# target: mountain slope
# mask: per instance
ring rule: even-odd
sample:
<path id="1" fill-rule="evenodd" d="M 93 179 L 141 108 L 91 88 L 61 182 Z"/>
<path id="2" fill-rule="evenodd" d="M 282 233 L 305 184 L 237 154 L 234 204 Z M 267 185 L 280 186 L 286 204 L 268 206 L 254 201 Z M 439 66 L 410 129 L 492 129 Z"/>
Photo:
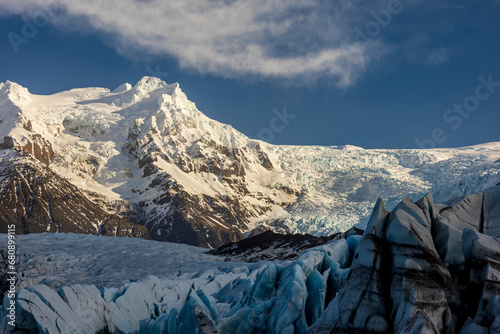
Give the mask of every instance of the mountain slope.
<path id="1" fill-rule="evenodd" d="M 74 187 L 86 199 L 74 202 L 72 208 L 78 212 L 80 203 L 92 202 L 100 210 L 134 224 L 145 226 L 154 240 L 179 242 L 213 248 L 240 240 L 254 229 L 258 232 L 270 229 L 281 232 L 329 235 L 366 222 L 373 204 L 380 194 L 391 209 L 400 199 L 408 193 L 416 199 L 432 189 L 437 201 L 478 191 L 499 182 L 500 144 L 494 143 L 459 149 L 441 150 L 367 150 L 350 146 L 332 147 L 276 146 L 250 139 L 230 126 L 212 120 L 199 111 L 176 84 L 169 85 L 157 78 L 145 77 L 133 86 L 125 84 L 112 91 L 105 88 L 81 88 L 46 96 L 30 94 L 27 89 L 11 82 L 0 83 L 0 146 L 7 158 L 23 152 L 23 159 L 37 159 L 37 173 L 41 173 L 43 167 Z M 0 216 L 21 223 L 22 217 L 12 215 L 13 207 L 0 207 Z M 2 158 L 2 167 L 13 171 L 20 160 Z M 41 230 L 50 229 L 49 220 L 40 218 Z M 94 219 L 88 224 L 95 226 L 101 223 Z M 81 213 L 87 210 L 82 203 Z M 29 206 L 21 210 L 30 211 Z"/>
<path id="2" fill-rule="evenodd" d="M 112 236 L 127 236 L 144 238 L 149 239 L 149 233 L 144 226 L 133 223 L 116 215 L 110 214 L 104 211 L 97 205 L 91 201 L 73 185 L 53 172 L 44 165 L 30 157 L 20 157 L 16 154 L 8 158 L 6 156 L 9 152 L 4 152 L 0 165 L 0 233 L 8 233 L 7 226 L 13 224 L 17 233 L 38 233 L 45 232 L 98 234 Z"/>

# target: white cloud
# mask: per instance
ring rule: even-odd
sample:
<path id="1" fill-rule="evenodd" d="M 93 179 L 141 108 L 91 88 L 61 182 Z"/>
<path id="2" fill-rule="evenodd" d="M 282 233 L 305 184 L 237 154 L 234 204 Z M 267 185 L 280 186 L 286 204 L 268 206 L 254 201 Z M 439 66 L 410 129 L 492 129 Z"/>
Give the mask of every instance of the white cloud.
<path id="1" fill-rule="evenodd" d="M 353 43 L 353 29 L 357 24 L 361 27 L 372 18 L 367 14 L 370 9 L 378 10 L 386 6 L 387 1 L 370 2 L 369 8 L 358 0 L 323 1 L 319 0 L 179 0 L 173 1 L 151 0 L 57 0 L 62 9 L 50 22 L 63 29 L 75 29 L 74 25 L 78 23 L 77 29 L 93 29 L 113 38 L 108 42 L 123 54 L 138 50 L 145 53 L 174 56 L 183 68 L 230 78 L 254 77 L 259 78 L 273 78 L 299 81 L 305 83 L 326 78 L 331 79 L 338 87 L 347 87 L 353 84 L 366 69 L 371 61 L 378 58 L 385 51 L 382 43 L 375 38 L 371 42 L 362 45 Z M 29 18 L 53 0 L 0 0 L 0 9 L 4 15 L 20 14 Z M 356 49 L 356 61 L 343 51 L 342 46 Z"/>

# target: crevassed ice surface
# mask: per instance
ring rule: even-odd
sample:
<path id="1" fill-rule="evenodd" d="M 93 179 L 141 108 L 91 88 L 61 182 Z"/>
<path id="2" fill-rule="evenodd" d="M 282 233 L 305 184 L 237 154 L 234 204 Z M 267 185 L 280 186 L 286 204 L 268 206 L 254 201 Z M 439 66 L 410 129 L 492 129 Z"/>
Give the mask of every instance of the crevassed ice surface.
<path id="1" fill-rule="evenodd" d="M 454 197 L 467 195 L 495 185 L 500 181 L 500 143 L 492 143 L 482 145 L 453 149 L 413 150 L 380 150 L 364 149 L 352 146 L 325 147 L 315 146 L 271 146 L 281 164 L 281 168 L 289 173 L 289 181 L 302 189 L 303 195 L 287 209 L 291 215 L 287 220 L 296 232 L 326 235 L 341 230 L 345 230 L 356 224 L 364 226 L 378 197 L 383 198 L 390 210 L 403 198 L 410 197 L 415 200 L 432 191 L 437 202 L 442 202 Z"/>
<path id="2" fill-rule="evenodd" d="M 182 244 L 175 244 L 135 238 L 126 238 L 86 235 L 66 233 L 62 234 L 42 233 L 16 236 L 17 254 L 18 264 L 16 270 L 23 275 L 18 279 L 20 288 L 36 284 L 43 284 L 55 289 L 63 285 L 81 284 L 93 284 L 97 286 L 117 287 L 153 275 L 160 278 L 171 279 L 182 281 L 192 278 L 209 276 L 221 272 L 238 274 L 248 272 L 250 264 L 234 262 L 224 262 L 224 258 L 205 254 L 206 249 Z M 3 233 L 0 237 L 0 245 L 7 245 L 7 236 Z"/>
<path id="3" fill-rule="evenodd" d="M 30 332 L 38 330 L 45 333 L 98 333 L 104 330 L 114 333 L 192 333 L 207 332 L 230 333 L 283 333 L 295 330 L 305 334 L 308 326 L 315 322 L 325 307 L 328 284 L 336 288 L 329 294 L 334 295 L 339 285 L 347 277 L 349 261 L 356 249 L 343 239 L 307 250 L 295 261 L 260 262 L 255 264 L 223 262 L 218 258 L 204 254 L 198 247 L 126 238 L 85 235 L 44 233 L 35 235 L 21 235 L 17 239 L 19 253 L 19 289 L 16 297 L 19 311 L 18 324 L 23 330 Z M 9 300 L 5 297 L 0 312 L 0 333 L 8 332 L 5 322 Z M 360 236 L 350 238 L 350 242 L 358 244 Z M 1 235 L 0 245 L 6 243 L 6 235 Z"/>

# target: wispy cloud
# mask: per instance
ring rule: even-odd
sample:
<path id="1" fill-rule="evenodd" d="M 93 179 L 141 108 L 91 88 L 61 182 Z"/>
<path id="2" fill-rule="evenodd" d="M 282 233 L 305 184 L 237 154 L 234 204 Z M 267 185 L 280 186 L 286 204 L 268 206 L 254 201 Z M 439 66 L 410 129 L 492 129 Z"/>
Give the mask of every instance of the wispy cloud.
<path id="1" fill-rule="evenodd" d="M 439 42 L 439 36 L 453 33 L 453 17 L 462 9 L 464 1 L 449 6 L 423 0 L 179 0 L 0 0 L 0 15 L 22 15 L 29 19 L 54 2 L 58 3 L 55 15 L 51 16 L 50 23 L 64 31 L 83 31 L 95 34 L 122 54 L 132 58 L 143 55 L 169 56 L 177 60 L 181 68 L 234 79 L 275 79 L 295 85 L 305 85 L 326 80 L 336 86 L 344 88 L 351 86 L 369 69 L 375 68 L 395 54 L 406 61 L 432 67 L 448 62 L 453 55 L 453 48 Z M 395 6 L 404 11 L 405 21 L 394 15 L 386 25 L 384 15 L 376 17 L 379 13 Z M 421 19 L 421 13 L 441 13 L 444 21 L 435 22 L 431 20 Z M 500 0 L 487 0 L 494 5 Z M 357 32 L 364 32 L 361 38 Z"/>
<path id="2" fill-rule="evenodd" d="M 356 44 L 357 59 L 354 63 L 340 46 L 348 47 L 355 42 L 351 36 L 356 23 L 364 24 L 363 20 L 372 19 L 367 12 L 372 9 L 377 10 L 388 2 L 376 1 L 367 6 L 362 1 L 280 0 L 190 0 L 174 1 L 150 0 L 83 0 L 79 1 L 57 0 L 62 9 L 51 23 L 64 29 L 87 29 L 109 36 L 109 43 L 120 52 L 126 54 L 133 50 L 151 54 L 173 56 L 183 68 L 230 78 L 257 77 L 310 81 L 322 78 L 330 78 L 337 86 L 347 87 L 353 84 L 366 69 L 373 59 L 377 59 L 385 49 L 379 40 L 365 45 Z M 2 14 L 31 16 L 53 0 L 0 0 Z"/>

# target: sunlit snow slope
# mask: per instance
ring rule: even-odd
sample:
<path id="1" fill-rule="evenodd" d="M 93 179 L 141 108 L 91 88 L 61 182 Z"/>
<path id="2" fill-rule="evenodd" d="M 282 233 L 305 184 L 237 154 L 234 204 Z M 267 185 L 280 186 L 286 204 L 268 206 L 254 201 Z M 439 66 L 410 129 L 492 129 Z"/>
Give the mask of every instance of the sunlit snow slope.
<path id="1" fill-rule="evenodd" d="M 242 239 L 247 231 L 271 227 L 279 231 L 330 234 L 364 222 L 378 196 L 382 196 L 390 208 L 409 193 L 418 198 L 432 189 L 437 201 L 478 191 L 499 182 L 500 144 L 494 143 L 460 149 L 440 150 L 366 150 L 352 146 L 332 147 L 276 146 L 250 139 L 230 126 L 212 120 L 199 111 L 181 90 L 177 83 L 169 85 L 157 78 L 145 77 L 133 86 L 125 84 L 112 91 L 105 88 L 74 89 L 48 96 L 30 94 L 27 89 L 11 82 L 0 83 L 0 169 L 0 220 L 19 224 L 19 232 L 71 232 L 148 237 L 155 239 L 211 247 Z M 65 229 L 68 223 L 64 217 L 54 216 L 52 212 L 63 211 L 65 194 L 53 195 L 51 190 L 43 187 L 46 182 L 54 185 L 71 184 L 76 194 L 71 208 L 75 213 L 72 222 L 88 219 L 85 225 Z M 36 187 L 32 187 L 33 181 L 22 181 L 26 169 L 32 180 L 48 179 Z M 37 212 L 43 212 L 45 220 L 37 220 Z M 92 202 L 80 208 L 79 203 Z M 21 189 L 20 197 L 12 196 Z"/>

